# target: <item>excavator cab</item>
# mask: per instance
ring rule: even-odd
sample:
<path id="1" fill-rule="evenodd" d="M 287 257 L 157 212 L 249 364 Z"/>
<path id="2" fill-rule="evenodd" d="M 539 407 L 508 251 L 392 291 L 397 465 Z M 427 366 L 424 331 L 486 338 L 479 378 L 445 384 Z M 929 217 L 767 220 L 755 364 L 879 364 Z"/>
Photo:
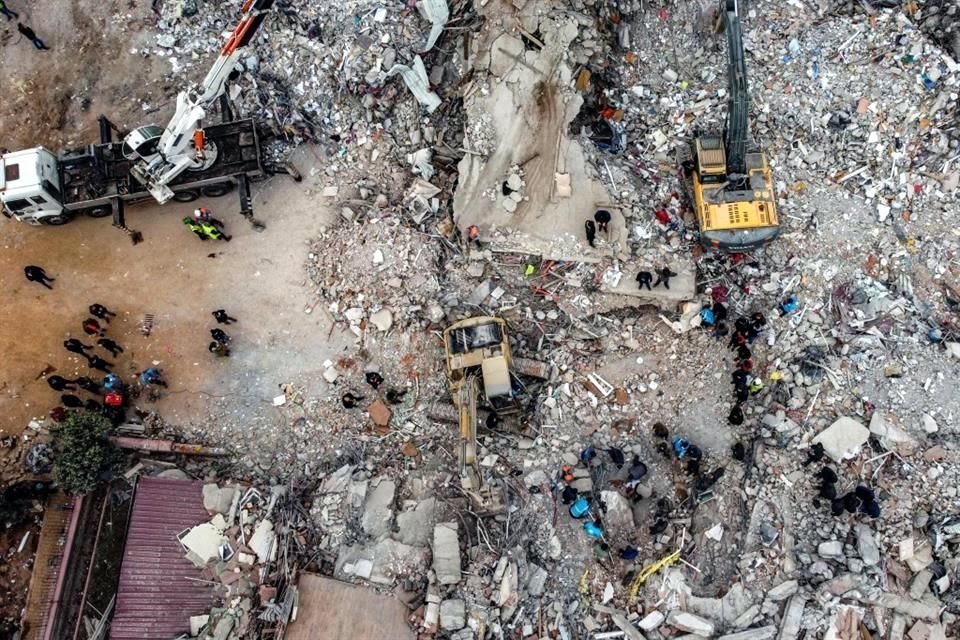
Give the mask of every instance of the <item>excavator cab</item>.
<path id="1" fill-rule="evenodd" d="M 511 356 L 505 321 L 495 317 L 477 317 L 458 322 L 443 332 L 447 356 L 448 376 L 455 390 L 468 375 L 478 375 L 482 384 L 484 397 L 488 405 L 499 414 L 507 415 L 519 411 L 519 404 L 513 394 L 510 374 Z"/>

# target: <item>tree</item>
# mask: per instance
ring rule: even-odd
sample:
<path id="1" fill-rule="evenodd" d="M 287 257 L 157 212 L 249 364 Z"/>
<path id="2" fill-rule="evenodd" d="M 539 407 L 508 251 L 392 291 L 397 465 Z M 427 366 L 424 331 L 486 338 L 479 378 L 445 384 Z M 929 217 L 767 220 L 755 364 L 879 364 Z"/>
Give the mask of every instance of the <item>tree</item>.
<path id="1" fill-rule="evenodd" d="M 55 454 L 55 477 L 65 492 L 75 495 L 88 493 L 94 490 L 100 482 L 109 478 L 120 460 L 119 452 L 106 437 L 112 426 L 111 421 L 101 414 L 85 411 L 74 411 L 61 423 L 51 429 Z"/>

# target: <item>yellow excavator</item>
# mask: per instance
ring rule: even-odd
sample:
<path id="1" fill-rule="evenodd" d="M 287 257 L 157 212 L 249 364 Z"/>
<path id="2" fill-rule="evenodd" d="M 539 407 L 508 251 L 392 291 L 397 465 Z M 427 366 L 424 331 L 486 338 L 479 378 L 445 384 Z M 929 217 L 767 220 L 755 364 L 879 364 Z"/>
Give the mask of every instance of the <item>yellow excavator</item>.
<path id="1" fill-rule="evenodd" d="M 697 135 L 693 142 L 690 159 L 684 165 L 691 175 L 694 206 L 702 243 L 705 247 L 734 252 L 748 251 L 762 246 L 777 237 L 780 231 L 772 173 L 765 154 L 759 149 L 748 150 L 749 93 L 741 28 L 737 0 L 722 0 L 720 9 L 727 36 L 728 60 L 728 111 L 724 135 Z"/>
<path id="2" fill-rule="evenodd" d="M 514 393 L 511 375 L 512 370 L 531 377 L 544 378 L 549 376 L 547 364 L 529 360 L 512 358 L 505 321 L 497 317 L 481 316 L 459 321 L 446 329 L 443 335 L 451 394 L 455 404 L 460 431 L 459 459 L 462 488 L 472 499 L 479 515 L 488 515 L 500 512 L 505 508 L 504 494 L 484 482 L 477 459 L 478 400 L 482 397 L 488 413 L 495 412 L 499 418 L 520 413 L 521 406 Z"/>

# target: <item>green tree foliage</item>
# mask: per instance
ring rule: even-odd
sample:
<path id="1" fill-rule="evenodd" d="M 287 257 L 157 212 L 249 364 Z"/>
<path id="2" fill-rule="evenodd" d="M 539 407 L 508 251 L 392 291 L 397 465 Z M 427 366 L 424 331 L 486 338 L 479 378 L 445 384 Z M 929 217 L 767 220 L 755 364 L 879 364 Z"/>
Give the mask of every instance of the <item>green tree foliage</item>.
<path id="1" fill-rule="evenodd" d="M 51 429 L 55 454 L 55 477 L 65 492 L 72 494 L 85 494 L 94 490 L 99 483 L 108 479 L 120 460 L 119 453 L 106 437 L 112 426 L 110 420 L 99 414 L 86 411 L 72 411 L 63 422 Z"/>

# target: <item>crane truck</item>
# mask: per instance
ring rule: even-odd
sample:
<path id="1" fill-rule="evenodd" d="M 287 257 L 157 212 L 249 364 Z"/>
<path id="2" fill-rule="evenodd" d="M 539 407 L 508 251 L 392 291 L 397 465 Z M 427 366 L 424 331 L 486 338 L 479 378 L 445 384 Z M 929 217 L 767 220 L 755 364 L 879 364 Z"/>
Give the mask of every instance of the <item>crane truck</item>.
<path id="1" fill-rule="evenodd" d="M 728 62 L 728 110 L 724 134 L 699 135 L 695 137 L 683 164 L 691 178 L 695 213 L 702 243 L 705 247 L 734 252 L 748 251 L 762 246 L 777 237 L 780 230 L 776 207 L 776 198 L 771 169 L 762 150 L 748 147 L 750 102 L 741 26 L 737 0 L 721 0 L 721 12 L 727 38 Z"/>
<path id="2" fill-rule="evenodd" d="M 79 214 L 97 218 L 113 215 L 114 225 L 128 232 L 137 242 L 139 234 L 126 228 L 124 217 L 125 204 L 152 198 L 162 205 L 168 201 L 189 202 L 201 196 L 219 197 L 240 186 L 240 213 L 255 223 L 249 181 L 273 173 L 290 173 L 297 181 L 301 178 L 291 166 L 275 167 L 264 161 L 260 134 L 253 118 L 235 118 L 224 89 L 235 72 L 239 57 L 268 15 L 275 0 L 246 0 L 241 9 L 242 17 L 222 47 L 219 57 L 201 83 L 178 94 L 176 112 L 167 126 L 145 125 L 125 134 L 102 115 L 99 120 L 101 143 L 63 150 L 56 154 L 42 146 L 0 155 L 0 208 L 5 216 L 33 225 L 63 225 Z M 201 120 L 219 104 L 221 122 L 204 127 Z M 114 140 L 115 132 L 123 141 Z"/>

